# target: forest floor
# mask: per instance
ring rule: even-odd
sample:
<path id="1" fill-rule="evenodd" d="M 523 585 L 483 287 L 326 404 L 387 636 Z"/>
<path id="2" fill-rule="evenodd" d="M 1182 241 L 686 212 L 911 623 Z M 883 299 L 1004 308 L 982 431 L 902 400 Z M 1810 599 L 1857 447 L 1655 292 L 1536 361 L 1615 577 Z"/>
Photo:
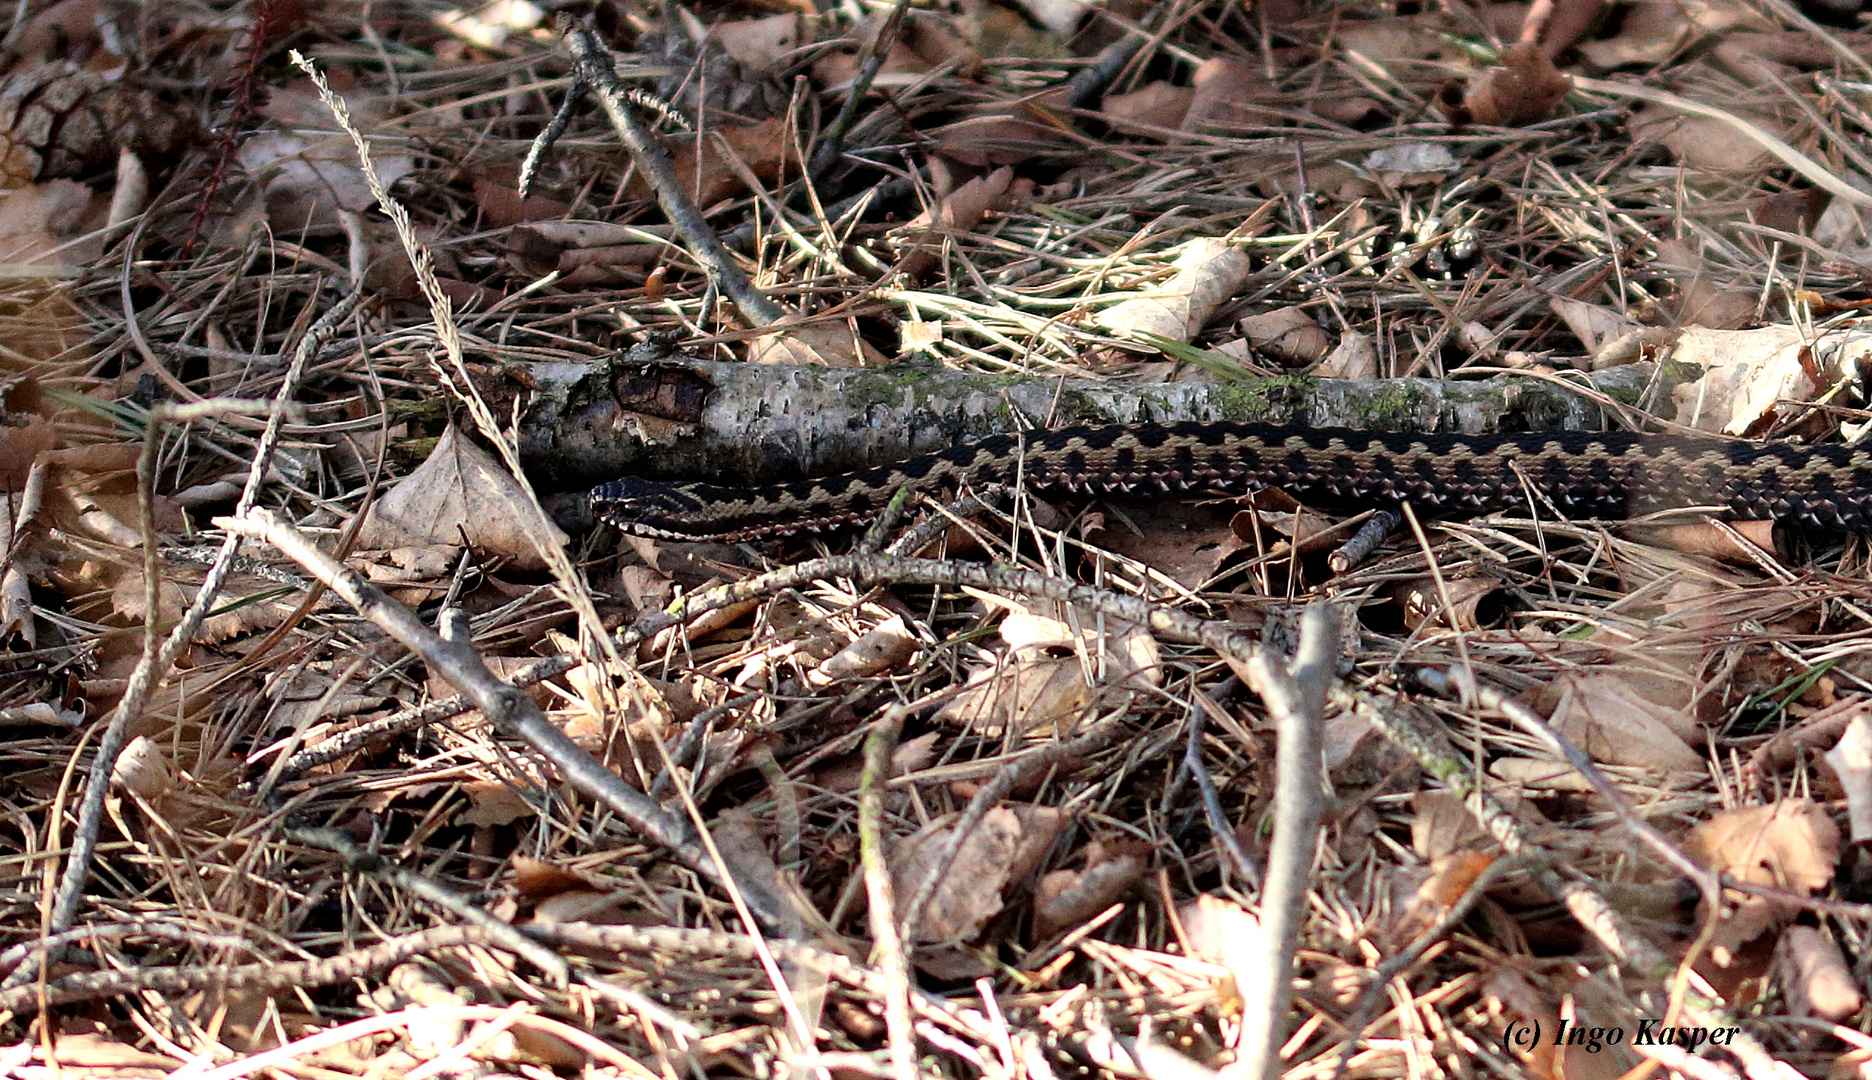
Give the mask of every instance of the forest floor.
<path id="1" fill-rule="evenodd" d="M 1017 489 L 964 506 L 916 500 L 889 529 L 684 542 L 593 528 L 582 490 L 628 470 L 730 485 L 889 459 L 952 437 L 1092 420 L 1248 419 L 1430 431 L 1554 426 L 1856 443 L 1870 430 L 1859 311 L 1872 300 L 1872 40 L 1854 8 L 1758 0 L 1568 0 L 1491 4 L 1020 0 L 532 3 L 22 0 L 0 47 L 0 913 L 0 1075 L 81 1076 L 1157 1077 L 1854 1078 L 1871 1075 L 1872 779 L 1872 555 L 1863 536 L 1681 514 L 1637 523 L 1588 520 L 1542 500 L 1471 521 L 1410 518 L 1361 558 L 1339 548 L 1367 519 L 1283 499 L 1059 497 Z"/>

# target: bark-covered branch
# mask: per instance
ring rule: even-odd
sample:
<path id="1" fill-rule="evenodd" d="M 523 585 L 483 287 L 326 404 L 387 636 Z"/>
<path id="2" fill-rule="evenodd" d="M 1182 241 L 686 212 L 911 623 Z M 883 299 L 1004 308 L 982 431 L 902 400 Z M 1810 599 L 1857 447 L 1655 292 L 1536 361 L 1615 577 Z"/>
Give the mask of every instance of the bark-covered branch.
<path id="1" fill-rule="evenodd" d="M 681 360 L 535 366 L 533 405 L 521 423 L 522 452 L 530 471 L 548 486 L 570 490 L 626 475 L 749 483 L 816 475 L 889 462 L 1023 426 L 1223 420 L 1418 431 L 1595 430 L 1618 425 L 1602 401 L 1633 405 L 1660 381 L 1651 364 L 1559 376 L 1501 375 L 1477 379 L 1332 380 L 1292 376 L 1224 382 L 1145 382 L 1010 375 L 983 375 L 910 364 L 844 369 Z"/>

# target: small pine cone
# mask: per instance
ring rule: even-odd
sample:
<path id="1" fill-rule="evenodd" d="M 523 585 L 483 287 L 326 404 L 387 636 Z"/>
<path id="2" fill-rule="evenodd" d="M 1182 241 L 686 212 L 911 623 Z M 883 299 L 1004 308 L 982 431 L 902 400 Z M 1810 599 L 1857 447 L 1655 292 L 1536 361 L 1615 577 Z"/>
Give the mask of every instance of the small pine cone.
<path id="1" fill-rule="evenodd" d="M 171 156 L 203 136 L 196 114 L 126 81 L 120 73 L 86 70 L 70 61 L 38 64 L 0 77 L 0 187 L 15 188 L 43 179 L 79 176 L 114 164 L 121 148 L 129 148 L 145 158 Z"/>

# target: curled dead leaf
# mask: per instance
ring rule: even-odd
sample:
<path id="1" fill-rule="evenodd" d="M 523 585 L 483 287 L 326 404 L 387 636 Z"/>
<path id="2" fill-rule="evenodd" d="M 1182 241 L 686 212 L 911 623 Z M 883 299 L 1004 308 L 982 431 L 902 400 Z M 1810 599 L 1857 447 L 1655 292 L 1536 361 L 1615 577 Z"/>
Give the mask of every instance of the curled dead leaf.
<path id="1" fill-rule="evenodd" d="M 1173 277 L 1139 296 L 1121 302 L 1101 312 L 1096 321 L 1117 335 L 1147 342 L 1154 336 L 1185 343 L 1194 337 L 1218 306 L 1239 290 L 1253 266 L 1247 254 L 1223 239 L 1200 238 L 1187 244 L 1175 264 Z"/>
<path id="2" fill-rule="evenodd" d="M 750 341 L 748 348 L 748 362 L 768 364 L 793 364 L 824 367 L 853 367 L 882 365 L 887 359 L 860 335 L 854 322 L 849 319 L 806 319 L 796 316 L 789 316 L 765 328 L 766 332 Z"/>
<path id="3" fill-rule="evenodd" d="M 1428 623 L 1463 630 L 1489 628 L 1497 625 L 1506 614 L 1506 597 L 1503 580 L 1491 576 L 1476 575 L 1442 580 L 1427 576 L 1396 583 L 1387 590 L 1402 610 L 1404 626 L 1414 632 Z"/>
<path id="4" fill-rule="evenodd" d="M 1697 826 L 1684 841 L 1684 851 L 1701 863 L 1751 883 L 1810 893 L 1823 889 L 1835 875 L 1839 854 L 1839 830 L 1824 809 L 1807 799 L 1785 799 L 1769 804 L 1723 811 Z M 1727 967 L 1737 948 L 1759 936 L 1781 916 L 1795 913 L 1795 907 L 1769 898 L 1728 891 L 1724 900 L 1731 912 L 1718 926 L 1710 951 L 1719 964 Z"/>
<path id="5" fill-rule="evenodd" d="M 990 810 L 965 839 L 913 931 L 918 942 L 957 942 L 973 938 L 1003 906 L 1002 891 L 1013 877 L 1014 861 L 1022 839 L 1023 827 L 1018 817 L 1005 806 Z M 935 823 L 896 845 L 890 861 L 899 919 L 925 877 L 936 870 L 935 862 L 954 830 L 954 821 Z"/>
<path id="6" fill-rule="evenodd" d="M 1517 127 L 1549 119 L 1556 105 L 1572 90 L 1572 79 L 1557 70 L 1547 55 L 1534 42 L 1517 42 L 1502 52 L 1499 66 L 1491 68 L 1473 80 L 1459 96 L 1447 93 L 1439 100 L 1450 123 L 1458 126 L 1471 123 L 1502 127 Z"/>
<path id="7" fill-rule="evenodd" d="M 842 679 L 872 676 L 887 672 L 910 658 L 916 650 L 916 640 L 900 616 L 893 616 L 819 664 L 808 676 L 808 680 L 816 685 L 826 685 Z"/>
<path id="8" fill-rule="evenodd" d="M 1178 86 L 1158 79 L 1131 93 L 1110 95 L 1103 100 L 1102 113 L 1115 129 L 1123 131 L 1138 131 L 1144 129 L 1176 129 L 1182 124 L 1190 108 L 1194 93 L 1191 88 Z"/>
<path id="9" fill-rule="evenodd" d="M 1088 852 L 1087 866 L 1082 870 L 1061 870 L 1044 875 L 1035 891 L 1034 936 L 1043 939 L 1093 918 L 1112 904 L 1141 879 L 1147 867 L 1148 848 L 1140 844 L 1111 846 L 1094 845 L 1099 850 Z"/>
<path id="10" fill-rule="evenodd" d="M 899 267 L 901 273 L 920 278 L 936 265 L 945 239 L 969 232 L 979 223 L 990 208 L 1007 190 L 1013 178 L 1012 168 L 1003 167 L 990 174 L 972 179 L 948 195 L 934 212 L 926 210 L 897 232 L 896 245 L 901 252 Z"/>
<path id="11" fill-rule="evenodd" d="M 1290 306 L 1243 318 L 1235 325 L 1239 332 L 1259 351 L 1291 367 L 1300 367 L 1315 363 L 1326 356 L 1332 344 L 1326 334 L 1302 308 Z"/>

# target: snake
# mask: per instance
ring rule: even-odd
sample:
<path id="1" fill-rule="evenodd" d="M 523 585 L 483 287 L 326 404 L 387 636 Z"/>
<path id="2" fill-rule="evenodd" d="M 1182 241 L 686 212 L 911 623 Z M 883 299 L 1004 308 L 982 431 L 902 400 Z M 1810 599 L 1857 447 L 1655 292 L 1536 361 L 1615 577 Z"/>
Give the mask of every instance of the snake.
<path id="1" fill-rule="evenodd" d="M 593 516 L 628 534 L 679 541 L 737 542 L 862 525 L 877 518 L 898 491 L 926 494 L 1017 484 L 1031 491 L 1140 496 L 1240 495 L 1265 488 L 1280 488 L 1304 505 L 1324 509 L 1396 509 L 1406 504 L 1428 518 L 1475 517 L 1517 509 L 1588 519 L 1622 519 L 1670 509 L 1704 508 L 1733 520 L 1771 520 L 1820 531 L 1872 532 L 1872 450 L 1837 444 L 1753 441 L 1626 432 L 1423 434 L 1219 421 L 1078 426 L 982 438 L 893 463 L 811 479 L 747 487 L 623 478 L 590 490 Z"/>

